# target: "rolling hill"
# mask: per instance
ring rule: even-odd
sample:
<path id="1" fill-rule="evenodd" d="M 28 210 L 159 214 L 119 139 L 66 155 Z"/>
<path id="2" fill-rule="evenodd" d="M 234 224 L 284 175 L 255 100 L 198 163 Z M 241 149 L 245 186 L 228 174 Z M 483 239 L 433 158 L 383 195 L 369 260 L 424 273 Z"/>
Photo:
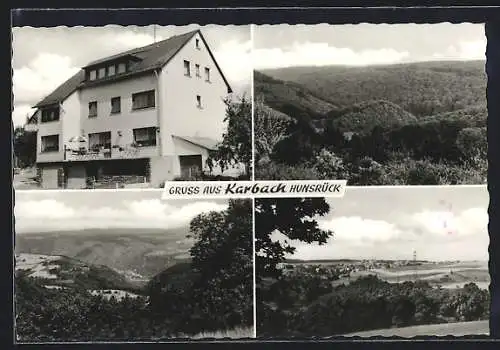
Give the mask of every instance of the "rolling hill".
<path id="1" fill-rule="evenodd" d="M 464 125 L 464 127 L 486 127 L 486 122 L 488 113 L 486 104 L 482 104 L 474 106 L 468 107 L 463 109 L 450 112 L 441 113 L 436 115 L 421 118 L 418 122 L 423 123 L 431 123 L 437 121 L 450 121 L 448 122 L 461 121 Z"/>
<path id="2" fill-rule="evenodd" d="M 377 126 L 381 126 L 387 131 L 397 131 L 408 125 L 412 129 L 438 130 L 442 128 L 484 128 L 486 124 L 487 108 L 485 101 L 486 80 L 483 61 L 462 62 L 428 62 L 382 66 L 358 67 L 331 66 L 325 67 L 297 67 L 268 70 L 255 73 L 255 94 L 270 107 L 301 122 L 308 122 L 319 134 L 330 126 L 337 132 L 342 132 L 345 136 L 354 134 L 367 135 Z"/>
<path id="3" fill-rule="evenodd" d="M 485 101 L 486 76 L 484 70 L 484 61 L 440 61 L 364 67 L 328 66 L 322 67 L 296 67 L 267 70 L 261 72 L 270 79 L 274 79 L 272 84 L 268 83 L 265 88 L 277 88 L 279 81 L 287 81 L 289 86 L 302 90 L 322 101 L 328 101 L 329 105 L 335 108 L 343 108 L 370 100 L 385 100 L 396 104 L 416 117 L 420 117 L 464 109 L 478 105 L 484 105 Z M 255 75 L 256 94 L 262 92 L 266 96 L 284 96 L 257 87 L 263 84 L 261 76 Z M 301 96 L 289 94 L 288 99 Z M 294 99 L 290 104 L 300 104 Z"/>
<path id="4" fill-rule="evenodd" d="M 359 103 L 340 111 L 330 112 L 326 117 L 336 129 L 342 132 L 352 132 L 360 134 L 369 133 L 377 126 L 387 127 L 388 128 L 406 125 L 417 121 L 416 117 L 409 113 L 399 106 L 391 102 L 382 100 L 368 101 Z"/>
<path id="5" fill-rule="evenodd" d="M 146 281 L 153 276 L 176 263 L 186 261 L 189 257 L 189 250 L 192 244 L 191 240 L 186 238 L 187 228 L 169 230 L 146 230 L 116 229 L 48 232 L 40 233 L 21 233 L 16 235 L 16 253 L 23 253 L 67 256 L 94 265 L 105 265 L 136 280 Z"/>
<path id="6" fill-rule="evenodd" d="M 153 277 L 148 284 L 146 288 L 151 291 L 154 290 L 160 291 L 171 290 L 189 290 L 190 284 L 194 281 L 197 276 L 196 272 L 192 270 L 191 264 L 187 262 L 183 262 L 169 267 Z"/>
<path id="7" fill-rule="evenodd" d="M 79 260 L 70 258 L 65 256 L 32 254 L 18 254 L 16 257 L 16 274 L 38 279 L 48 288 L 56 289 L 61 288 L 74 288 L 88 290 L 107 290 L 140 291 L 140 286 L 119 273 L 108 267 L 103 265 L 94 265 L 85 263 Z"/>
<path id="8" fill-rule="evenodd" d="M 325 114 L 333 110 L 337 110 L 339 107 L 325 99 L 317 95 L 300 84 L 273 78 L 258 71 L 254 71 L 254 92 L 255 96 L 262 96 L 266 105 L 285 114 L 295 118 L 304 117 L 311 119 L 319 119 L 323 118 Z"/>

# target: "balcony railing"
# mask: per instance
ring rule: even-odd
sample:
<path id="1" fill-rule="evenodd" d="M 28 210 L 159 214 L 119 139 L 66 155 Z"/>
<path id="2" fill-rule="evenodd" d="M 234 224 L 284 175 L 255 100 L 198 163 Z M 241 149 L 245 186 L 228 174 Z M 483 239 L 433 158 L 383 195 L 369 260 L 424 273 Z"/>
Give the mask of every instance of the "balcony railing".
<path id="1" fill-rule="evenodd" d="M 136 158 L 149 157 L 155 154 L 156 146 L 140 146 L 136 144 L 129 144 L 131 145 L 117 146 L 109 146 L 97 147 L 93 146 L 89 147 L 80 147 L 76 149 L 67 147 L 65 149 L 65 161 L 87 161 L 94 160 L 117 159 L 132 159 Z"/>

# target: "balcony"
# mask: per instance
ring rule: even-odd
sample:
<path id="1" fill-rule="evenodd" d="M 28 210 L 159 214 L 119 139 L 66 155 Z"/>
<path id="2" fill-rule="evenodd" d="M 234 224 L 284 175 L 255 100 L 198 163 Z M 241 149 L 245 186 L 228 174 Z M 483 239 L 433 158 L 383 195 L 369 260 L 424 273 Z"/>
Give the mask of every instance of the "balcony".
<path id="1" fill-rule="evenodd" d="M 134 143 L 132 144 L 120 146 L 114 145 L 92 145 L 88 148 L 86 144 L 81 143 L 78 148 L 72 147 L 65 147 L 65 161 L 88 161 L 99 160 L 122 159 L 127 159 L 148 158 L 158 154 L 158 150 L 156 146 L 142 146 Z"/>

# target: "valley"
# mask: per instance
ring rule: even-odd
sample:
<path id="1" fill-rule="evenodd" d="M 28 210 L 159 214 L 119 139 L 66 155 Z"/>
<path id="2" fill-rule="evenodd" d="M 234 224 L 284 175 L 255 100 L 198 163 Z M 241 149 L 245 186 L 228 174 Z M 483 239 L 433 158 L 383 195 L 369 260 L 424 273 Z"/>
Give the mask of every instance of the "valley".
<path id="1" fill-rule="evenodd" d="M 34 233 L 19 233 L 16 237 L 16 253 L 40 254 L 45 255 L 60 255 L 70 257 L 94 265 L 105 265 L 130 279 L 139 283 L 147 281 L 153 276 L 172 265 L 189 260 L 189 250 L 194 242 L 185 236 L 189 233 L 184 229 L 163 230 L 147 229 L 137 230 L 127 229 L 89 229 L 89 230 Z"/>
<path id="2" fill-rule="evenodd" d="M 280 179 L 285 173 L 287 179 L 347 179 L 349 186 L 386 185 L 461 185 L 484 184 L 486 180 L 486 120 L 487 112 L 485 96 L 486 78 L 484 71 L 484 61 L 437 61 L 362 67 L 333 66 L 280 68 L 255 71 L 255 97 L 261 103 L 256 106 L 256 139 L 267 147 L 256 148 L 256 175 L 258 179 L 267 180 Z M 266 129 L 264 125 L 285 124 L 284 128 Z"/>

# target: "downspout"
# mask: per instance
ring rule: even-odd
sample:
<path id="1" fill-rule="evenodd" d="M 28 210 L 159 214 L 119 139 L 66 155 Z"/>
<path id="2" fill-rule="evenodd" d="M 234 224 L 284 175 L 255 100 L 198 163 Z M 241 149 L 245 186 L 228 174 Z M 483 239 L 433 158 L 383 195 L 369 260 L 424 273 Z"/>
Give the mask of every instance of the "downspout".
<path id="1" fill-rule="evenodd" d="M 162 154 L 162 143 L 161 132 L 162 134 L 161 112 L 162 98 L 161 100 L 162 95 L 160 89 L 160 78 L 158 72 L 159 69 L 155 69 L 154 71 L 156 78 L 157 102 L 156 101 L 157 109 L 156 107 L 157 117 L 157 123 L 158 127 L 157 132 L 157 138 L 159 146 L 158 150 L 158 154 L 161 158 Z"/>

